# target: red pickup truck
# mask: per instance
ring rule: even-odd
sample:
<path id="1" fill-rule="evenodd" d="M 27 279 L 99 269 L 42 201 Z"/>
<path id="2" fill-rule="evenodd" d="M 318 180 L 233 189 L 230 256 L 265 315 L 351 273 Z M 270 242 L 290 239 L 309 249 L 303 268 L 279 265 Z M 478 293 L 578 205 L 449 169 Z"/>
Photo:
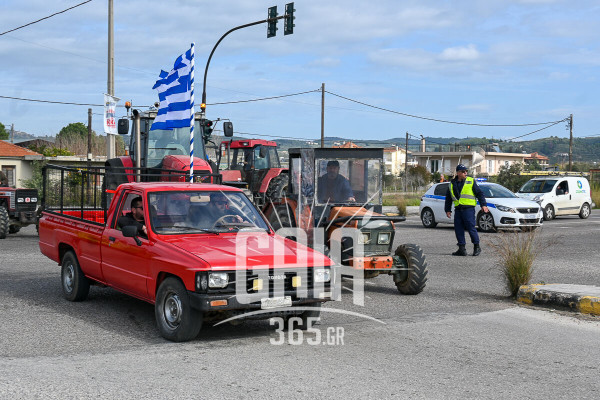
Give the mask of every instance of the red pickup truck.
<path id="1" fill-rule="evenodd" d="M 69 301 L 81 301 L 87 297 L 91 285 L 107 286 L 155 305 L 155 315 L 160 334 L 170 341 L 185 341 L 195 338 L 207 318 L 268 318 L 274 316 L 300 316 L 303 325 L 320 315 L 320 305 L 331 298 L 332 282 L 331 260 L 307 247 L 276 235 L 260 213 L 240 190 L 232 187 L 212 184 L 154 182 L 121 184 L 116 190 L 108 210 L 101 209 L 98 191 L 102 184 L 96 176 L 85 172 L 46 167 L 42 217 L 39 224 L 39 245 L 42 253 L 60 264 L 63 293 Z M 58 194 L 56 186 L 61 186 L 65 189 Z"/>

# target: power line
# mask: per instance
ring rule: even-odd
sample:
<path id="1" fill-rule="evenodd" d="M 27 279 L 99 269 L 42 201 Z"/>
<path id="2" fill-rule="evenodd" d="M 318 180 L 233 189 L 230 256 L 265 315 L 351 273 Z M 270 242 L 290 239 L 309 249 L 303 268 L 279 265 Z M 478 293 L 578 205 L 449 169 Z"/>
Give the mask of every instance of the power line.
<path id="1" fill-rule="evenodd" d="M 409 114 L 380 107 L 372 105 L 349 98 L 327 91 L 326 92 L 332 95 L 358 104 L 392 113 L 414 118 L 437 122 L 452 124 L 472 126 L 493 127 L 517 127 L 526 126 L 545 125 L 547 124 L 563 122 L 565 120 L 556 121 L 522 124 L 487 124 L 471 123 L 443 120 Z"/>
<path id="2" fill-rule="evenodd" d="M 0 95 L 0 98 L 10 99 L 15 100 L 26 101 L 44 103 L 56 104 L 69 105 L 88 106 L 91 107 L 104 107 L 104 105 L 102 104 L 77 103 L 71 102 L 63 102 L 57 101 L 43 100 L 24 98 L 5 96 Z"/>
<path id="3" fill-rule="evenodd" d="M 314 89 L 316 90 L 311 90 L 307 91 L 284 95 L 276 96 L 261 98 L 245 100 L 233 101 L 227 102 L 207 103 L 207 105 L 220 105 L 231 104 L 242 103 L 260 101 L 275 99 L 300 95 L 310 93 L 321 91 L 321 89 Z"/>
<path id="4" fill-rule="evenodd" d="M 547 126 L 534 131 L 526 134 L 515 137 L 508 139 L 510 141 L 530 135 L 546 129 L 551 127 L 557 124 L 565 121 L 569 119 L 567 118 L 564 119 L 559 121 L 557 121 Z"/>
<path id="5" fill-rule="evenodd" d="M 41 21 L 52 17 L 56 15 L 61 14 L 65 12 L 80 6 L 87 3 L 91 2 L 93 0 L 88 0 L 84 2 L 83 2 L 71 7 L 61 11 L 42 18 L 37 20 L 18 27 L 4 32 L 0 34 L 0 36 L 4 35 L 11 32 L 18 30 L 36 23 Z"/>

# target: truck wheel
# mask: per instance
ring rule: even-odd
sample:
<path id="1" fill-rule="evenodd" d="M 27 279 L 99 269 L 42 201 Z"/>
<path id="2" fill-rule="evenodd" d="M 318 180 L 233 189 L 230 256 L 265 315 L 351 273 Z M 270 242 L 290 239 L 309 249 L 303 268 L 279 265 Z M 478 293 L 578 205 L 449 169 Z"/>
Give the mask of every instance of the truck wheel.
<path id="1" fill-rule="evenodd" d="M 272 179 L 268 186 L 266 193 L 266 204 L 270 204 L 272 202 L 276 202 L 285 196 L 287 190 L 288 184 L 288 174 L 283 173 L 278 176 Z"/>
<path id="2" fill-rule="evenodd" d="M 10 225 L 9 228 L 9 233 L 12 234 L 18 233 L 20 231 L 21 227 L 17 225 Z"/>
<path id="3" fill-rule="evenodd" d="M 421 214 L 421 219 L 422 223 L 425 228 L 435 228 L 437 225 L 433 211 L 429 208 L 424 208 Z"/>
<path id="4" fill-rule="evenodd" d="M 494 220 L 492 214 L 488 212 L 489 213 L 480 212 L 477 218 L 477 225 L 482 232 L 494 232 L 498 231 L 494 224 Z"/>
<path id="5" fill-rule="evenodd" d="M 403 244 L 396 249 L 395 256 L 400 258 L 400 264 L 394 263 L 394 268 L 408 268 L 408 270 L 401 270 L 393 274 L 394 281 L 400 293 L 408 295 L 415 295 L 420 293 L 426 286 L 428 272 L 427 267 L 427 262 L 420 246 L 413 244 Z"/>
<path id="6" fill-rule="evenodd" d="M 72 251 L 68 251 L 63 257 L 61 263 L 62 268 L 61 271 L 61 277 L 63 292 L 66 299 L 70 301 L 80 301 L 85 300 L 89 292 L 90 284 L 88 278 L 85 277 L 80 267 L 76 256 Z"/>
<path id="7" fill-rule="evenodd" d="M 588 203 L 584 203 L 580 211 L 579 216 L 582 219 L 587 219 L 589 216 L 591 211 L 590 206 Z"/>
<path id="8" fill-rule="evenodd" d="M 554 219 L 555 217 L 554 207 L 550 204 L 548 204 L 544 209 L 544 216 L 543 214 L 544 220 L 548 221 Z"/>
<path id="9" fill-rule="evenodd" d="M 0 206 L 0 239 L 5 239 L 7 235 L 9 232 L 9 218 L 8 213 L 5 207 L 4 206 Z"/>
<path id="10" fill-rule="evenodd" d="M 190 302 L 186 288 L 181 281 L 173 277 L 169 277 L 162 282 L 157 292 L 155 307 L 155 315 L 157 323 L 161 336 L 166 339 L 177 342 L 189 341 L 197 336 L 201 328 L 203 320 L 202 313 L 192 308 Z"/>

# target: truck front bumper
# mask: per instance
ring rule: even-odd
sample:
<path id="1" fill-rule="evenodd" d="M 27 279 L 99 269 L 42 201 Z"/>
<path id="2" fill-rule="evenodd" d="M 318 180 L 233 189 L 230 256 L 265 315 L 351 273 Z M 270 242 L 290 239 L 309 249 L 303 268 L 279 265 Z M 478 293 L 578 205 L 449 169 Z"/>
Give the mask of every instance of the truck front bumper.
<path id="1" fill-rule="evenodd" d="M 247 310 L 249 311 L 261 309 L 261 299 L 255 295 L 248 298 L 238 297 L 235 293 L 229 294 L 224 294 L 200 293 L 188 291 L 192 309 L 193 308 L 203 312 L 213 311 L 234 310 Z M 299 306 L 325 302 L 331 300 L 331 291 L 325 291 L 318 293 L 309 290 L 306 297 L 297 297 L 296 291 L 286 291 L 282 296 L 290 296 L 292 300 L 291 307 L 295 307 Z M 285 306 L 274 310 L 285 310 Z"/>

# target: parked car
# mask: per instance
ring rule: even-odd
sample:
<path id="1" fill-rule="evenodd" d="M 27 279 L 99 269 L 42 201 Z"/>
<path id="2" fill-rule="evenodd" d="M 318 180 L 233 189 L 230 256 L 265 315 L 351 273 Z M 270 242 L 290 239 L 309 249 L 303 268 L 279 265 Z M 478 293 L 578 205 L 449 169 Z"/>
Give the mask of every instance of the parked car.
<path id="1" fill-rule="evenodd" d="M 510 228 L 517 227 L 523 230 L 535 229 L 543 223 L 543 214 L 539 205 L 535 202 L 519 198 L 508 189 L 498 184 L 477 182 L 486 197 L 489 213 L 484 213 L 478 203 L 475 210 L 477 226 L 482 232 L 493 232 L 500 228 Z M 434 184 L 421 198 L 420 211 L 421 221 L 426 228 L 434 228 L 439 223 L 454 223 L 453 216 L 447 217 L 444 208 L 446 195 L 450 182 Z"/>
<path id="2" fill-rule="evenodd" d="M 580 218 L 585 219 L 589 217 L 592 203 L 590 187 L 588 180 L 583 177 L 566 177 L 554 176 L 548 177 L 534 178 L 524 184 L 516 194 L 521 198 L 537 202 L 543 210 L 545 220 L 551 220 L 560 215 L 579 215 Z"/>

